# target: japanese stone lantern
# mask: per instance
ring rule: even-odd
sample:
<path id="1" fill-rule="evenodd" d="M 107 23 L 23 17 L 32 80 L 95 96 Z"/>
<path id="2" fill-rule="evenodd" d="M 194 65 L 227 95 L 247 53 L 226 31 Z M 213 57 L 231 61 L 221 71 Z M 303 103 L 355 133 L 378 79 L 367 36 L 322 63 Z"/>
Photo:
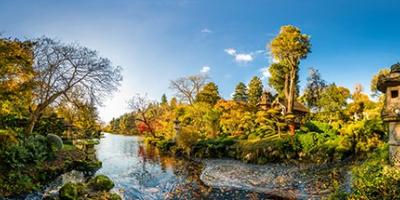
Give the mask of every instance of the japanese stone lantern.
<path id="1" fill-rule="evenodd" d="M 382 111 L 382 117 L 383 121 L 389 125 L 389 159 L 392 164 L 396 166 L 400 166 L 400 62 L 391 66 L 391 70 L 389 74 L 385 76 L 380 77 L 378 81 L 378 90 L 384 93 L 386 97 L 384 107 Z"/>

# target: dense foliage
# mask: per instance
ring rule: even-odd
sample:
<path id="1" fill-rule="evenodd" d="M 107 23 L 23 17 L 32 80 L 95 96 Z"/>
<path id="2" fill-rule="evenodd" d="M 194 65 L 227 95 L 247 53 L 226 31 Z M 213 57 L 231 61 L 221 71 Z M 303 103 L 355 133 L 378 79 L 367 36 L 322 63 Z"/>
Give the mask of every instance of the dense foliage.
<path id="1" fill-rule="evenodd" d="M 39 189 L 50 180 L 65 172 L 75 169 L 81 170 L 88 174 L 92 173 L 101 166 L 100 162 L 87 158 L 87 152 L 78 149 L 71 145 L 71 139 L 78 138 L 92 138 L 98 135 L 101 128 L 96 107 L 105 95 L 115 89 L 121 79 L 118 67 L 113 67 L 108 59 L 99 57 L 95 51 L 73 44 L 67 44 L 47 38 L 42 38 L 26 41 L 22 41 L 6 38 L 0 38 L 0 198 L 19 195 Z"/>

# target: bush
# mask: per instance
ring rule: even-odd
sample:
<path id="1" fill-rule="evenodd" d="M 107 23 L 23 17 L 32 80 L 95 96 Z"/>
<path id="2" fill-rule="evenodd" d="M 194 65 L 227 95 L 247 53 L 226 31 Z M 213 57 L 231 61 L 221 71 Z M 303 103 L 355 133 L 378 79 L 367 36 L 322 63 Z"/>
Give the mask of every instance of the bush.
<path id="1" fill-rule="evenodd" d="M 158 141 L 156 145 L 161 151 L 166 152 L 170 150 L 176 143 L 176 142 L 171 139 L 164 139 L 159 141 Z"/>
<path id="2" fill-rule="evenodd" d="M 351 199 L 397 199 L 400 195 L 400 169 L 390 166 L 388 160 L 388 144 L 382 147 L 372 156 L 362 164 L 353 168 L 352 171 L 352 188 L 353 190 L 350 196 Z"/>
<path id="3" fill-rule="evenodd" d="M 191 155 L 192 151 L 192 147 L 197 143 L 200 138 L 200 134 L 194 128 L 190 126 L 186 126 L 188 127 L 182 127 L 182 128 L 179 132 L 176 137 L 176 143 L 178 147 L 179 148 L 187 155 Z"/>
<path id="4" fill-rule="evenodd" d="M 230 157 L 232 156 L 228 154 L 233 150 L 230 147 L 236 143 L 235 139 L 231 137 L 220 137 L 216 138 L 201 140 L 195 144 L 193 148 L 193 152 L 194 152 L 196 157 L 209 157 L 214 158 L 218 157 L 220 158 L 225 156 L 226 157 Z"/>
<path id="5" fill-rule="evenodd" d="M 51 146 L 54 146 L 58 149 L 56 150 L 61 150 L 63 147 L 63 143 L 62 139 L 58 136 L 53 134 L 49 134 L 45 137 L 47 137 L 47 139 Z"/>
<path id="6" fill-rule="evenodd" d="M 95 190 L 100 191 L 107 191 L 111 190 L 114 186 L 114 184 L 112 180 L 106 176 L 104 175 L 97 175 L 97 176 L 93 178 L 89 181 L 89 185 Z"/>

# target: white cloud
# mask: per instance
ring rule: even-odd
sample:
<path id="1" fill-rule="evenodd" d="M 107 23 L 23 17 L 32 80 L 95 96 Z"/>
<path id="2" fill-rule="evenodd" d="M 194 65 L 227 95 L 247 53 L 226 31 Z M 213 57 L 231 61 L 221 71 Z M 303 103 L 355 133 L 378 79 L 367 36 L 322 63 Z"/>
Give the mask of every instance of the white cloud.
<path id="1" fill-rule="evenodd" d="M 212 33 L 213 31 L 207 28 L 203 28 L 201 31 L 201 33 Z"/>
<path id="2" fill-rule="evenodd" d="M 234 57 L 234 60 L 238 63 L 247 63 L 253 61 L 255 57 L 259 54 L 261 54 L 265 52 L 265 50 L 258 50 L 253 52 L 247 53 L 238 53 L 236 49 L 232 48 L 228 48 L 223 50 L 230 55 Z"/>
<path id="3" fill-rule="evenodd" d="M 202 73 L 208 73 L 211 69 L 209 66 L 205 65 L 205 67 L 204 65 L 200 71 Z"/>
<path id="4" fill-rule="evenodd" d="M 261 68 L 260 71 L 260 72 L 262 75 L 261 79 L 264 79 L 262 80 L 267 79 L 271 76 L 271 75 L 269 71 L 268 67 L 263 67 L 265 68 Z"/>
<path id="5" fill-rule="evenodd" d="M 235 56 L 235 60 L 238 62 L 242 62 L 246 63 L 251 61 L 255 58 L 250 54 L 239 53 L 241 54 L 236 54 Z"/>
<path id="6" fill-rule="evenodd" d="M 232 48 L 228 48 L 224 50 L 224 51 L 230 55 L 234 56 L 235 54 L 236 56 L 236 50 Z"/>

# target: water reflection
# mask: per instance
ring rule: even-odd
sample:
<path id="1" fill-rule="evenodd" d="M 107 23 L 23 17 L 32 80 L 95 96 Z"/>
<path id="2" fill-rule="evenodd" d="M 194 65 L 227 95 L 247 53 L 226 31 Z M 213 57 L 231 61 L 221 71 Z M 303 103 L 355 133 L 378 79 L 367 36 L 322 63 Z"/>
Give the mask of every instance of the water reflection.
<path id="1" fill-rule="evenodd" d="M 237 190 L 226 188 L 212 188 L 205 185 L 200 179 L 200 175 L 203 167 L 202 163 L 180 159 L 160 154 L 158 150 L 144 145 L 140 137 L 106 134 L 101 140 L 96 152 L 98 159 L 103 162 L 103 167 L 96 173 L 108 175 L 115 183 L 117 190 L 124 194 L 125 199 L 266 199 L 268 196 L 264 194 L 250 192 L 242 190 Z"/>

